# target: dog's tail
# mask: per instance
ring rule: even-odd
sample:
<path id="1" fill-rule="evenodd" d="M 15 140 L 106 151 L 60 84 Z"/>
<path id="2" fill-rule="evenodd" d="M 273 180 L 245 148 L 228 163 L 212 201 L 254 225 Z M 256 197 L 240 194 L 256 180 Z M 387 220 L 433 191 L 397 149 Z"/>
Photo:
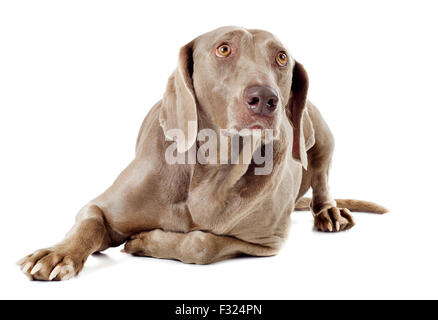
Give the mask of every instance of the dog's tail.
<path id="1" fill-rule="evenodd" d="M 389 210 L 382 206 L 372 202 L 360 200 L 348 199 L 335 199 L 338 207 L 342 208 L 346 208 L 351 211 L 360 212 L 364 212 L 382 214 L 389 212 Z M 302 198 L 297 201 L 295 208 L 296 211 L 310 211 L 310 206 L 311 198 Z"/>

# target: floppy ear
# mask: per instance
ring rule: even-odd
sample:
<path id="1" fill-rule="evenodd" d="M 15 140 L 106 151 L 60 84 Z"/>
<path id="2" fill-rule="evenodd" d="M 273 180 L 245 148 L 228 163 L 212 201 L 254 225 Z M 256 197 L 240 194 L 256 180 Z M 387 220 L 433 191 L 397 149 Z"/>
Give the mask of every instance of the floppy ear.
<path id="1" fill-rule="evenodd" d="M 192 82 L 193 62 L 192 51 L 193 53 L 193 41 L 180 49 L 177 68 L 169 78 L 165 94 L 163 98 L 159 117 L 159 121 L 167 139 L 173 140 L 176 136 L 177 147 L 177 151 L 181 153 L 187 151 L 195 142 L 197 134 L 197 113 L 196 100 Z"/>
<path id="2" fill-rule="evenodd" d="M 303 116 L 307 100 L 308 82 L 308 75 L 301 63 L 295 62 L 293 73 L 291 91 L 289 101 L 286 110 L 292 124 L 293 130 L 293 136 L 292 157 L 301 163 L 303 167 L 307 170 L 307 156 L 304 133 Z"/>

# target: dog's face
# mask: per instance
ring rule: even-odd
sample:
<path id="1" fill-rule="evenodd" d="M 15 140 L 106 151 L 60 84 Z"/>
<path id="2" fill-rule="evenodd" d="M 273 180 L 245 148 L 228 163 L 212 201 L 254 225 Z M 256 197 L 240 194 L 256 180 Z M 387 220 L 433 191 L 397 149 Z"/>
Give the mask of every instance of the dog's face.
<path id="1" fill-rule="evenodd" d="M 307 74 L 302 66 L 291 57 L 285 47 L 269 32 L 258 30 L 249 30 L 237 27 L 223 27 L 202 35 L 181 48 L 179 56 L 178 67 L 169 79 L 166 91 L 163 97 L 159 120 L 166 137 L 177 142 L 178 152 L 184 152 L 194 145 L 200 125 L 217 131 L 224 129 L 225 134 L 240 131 L 244 129 L 272 129 L 274 139 L 278 136 L 279 128 L 283 118 L 287 116 L 293 128 L 292 156 L 306 167 L 307 161 L 301 122 L 306 100 L 308 84 Z M 184 134 L 175 134 L 176 130 Z"/>
<path id="2" fill-rule="evenodd" d="M 233 27 L 224 27 L 203 35 L 196 39 L 193 46 L 193 71 L 192 78 L 194 90 L 197 98 L 200 110 L 216 129 L 236 130 L 249 129 L 273 129 L 275 137 L 278 131 L 279 121 L 284 114 L 291 90 L 292 74 L 294 62 L 290 57 L 285 47 L 271 34 L 265 31 L 255 30 L 249 30 Z"/>

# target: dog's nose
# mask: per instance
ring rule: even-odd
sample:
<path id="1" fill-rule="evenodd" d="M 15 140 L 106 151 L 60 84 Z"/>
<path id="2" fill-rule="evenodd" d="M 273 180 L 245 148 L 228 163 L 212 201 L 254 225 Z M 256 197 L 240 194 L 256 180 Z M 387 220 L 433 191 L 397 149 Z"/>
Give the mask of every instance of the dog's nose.
<path id="1" fill-rule="evenodd" d="M 269 86 L 257 85 L 246 88 L 244 92 L 244 96 L 245 102 L 250 111 L 256 114 L 263 115 L 269 115 L 274 112 L 277 107 L 278 101 L 278 96 L 276 90 Z"/>

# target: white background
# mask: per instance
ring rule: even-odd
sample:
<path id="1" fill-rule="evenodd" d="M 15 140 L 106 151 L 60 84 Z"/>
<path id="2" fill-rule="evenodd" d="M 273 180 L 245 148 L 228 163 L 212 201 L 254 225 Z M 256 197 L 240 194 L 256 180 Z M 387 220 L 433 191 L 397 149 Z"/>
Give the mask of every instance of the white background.
<path id="1" fill-rule="evenodd" d="M 174 1 L 88 1 L 1 1 L 0 6 L 0 195 L 1 298 L 55 298 L 216 299 L 365 298 L 438 298 L 437 253 L 438 212 L 436 207 L 437 163 L 437 76 L 438 72 L 437 9 L 435 1 Z M 351 231 L 337 234 L 323 234 L 313 231 L 311 213 L 295 211 L 289 238 L 278 256 L 270 258 L 242 258 L 205 266 L 195 266 L 173 261 L 133 257 L 119 252 L 121 248 L 107 250 L 103 256 L 89 258 L 81 275 L 70 281 L 58 283 L 30 282 L 13 263 L 22 256 L 60 240 L 73 223 L 75 214 L 82 205 L 106 189 L 133 157 L 137 133 L 143 119 L 153 104 L 161 98 L 169 75 L 175 67 L 179 48 L 196 36 L 222 25 L 235 25 L 268 30 L 277 35 L 309 72 L 310 80 L 310 98 L 320 109 L 335 135 L 337 146 L 331 173 L 331 185 L 334 196 L 376 201 L 392 209 L 386 216 L 354 213 L 357 224 Z"/>

